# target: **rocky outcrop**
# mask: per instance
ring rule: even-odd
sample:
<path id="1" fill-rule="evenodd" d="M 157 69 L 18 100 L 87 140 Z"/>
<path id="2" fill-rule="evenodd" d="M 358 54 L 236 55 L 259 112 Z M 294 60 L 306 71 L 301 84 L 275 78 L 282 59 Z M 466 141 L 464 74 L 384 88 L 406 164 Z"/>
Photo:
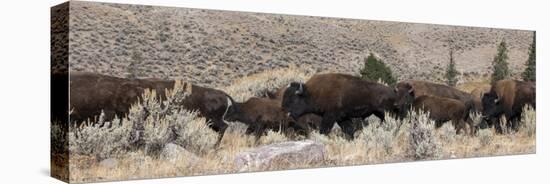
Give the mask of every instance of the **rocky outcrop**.
<path id="1" fill-rule="evenodd" d="M 252 150 L 240 153 L 235 157 L 235 165 L 242 171 L 261 169 L 268 169 L 275 165 L 298 163 L 305 163 L 318 162 L 324 160 L 327 153 L 327 151 L 324 145 L 318 142 L 310 141 L 289 141 L 291 142 L 286 142 L 271 144 L 256 148 Z"/>

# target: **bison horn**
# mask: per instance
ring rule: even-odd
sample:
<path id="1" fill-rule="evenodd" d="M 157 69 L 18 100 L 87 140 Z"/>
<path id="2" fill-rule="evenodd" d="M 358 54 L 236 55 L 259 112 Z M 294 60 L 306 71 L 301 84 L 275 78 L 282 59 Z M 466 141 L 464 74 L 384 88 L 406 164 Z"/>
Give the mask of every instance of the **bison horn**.
<path id="1" fill-rule="evenodd" d="M 412 94 L 414 90 L 412 88 L 407 91 Z"/>
<path id="2" fill-rule="evenodd" d="M 495 104 L 499 102 L 500 100 L 500 98 L 496 98 L 494 101 Z"/>
<path id="3" fill-rule="evenodd" d="M 299 95 L 303 94 L 303 84 L 301 84 L 300 83 L 299 88 L 296 92 L 297 95 Z"/>
<path id="4" fill-rule="evenodd" d="M 229 107 L 233 105 L 231 100 L 228 96 L 227 101 L 227 107 Z"/>

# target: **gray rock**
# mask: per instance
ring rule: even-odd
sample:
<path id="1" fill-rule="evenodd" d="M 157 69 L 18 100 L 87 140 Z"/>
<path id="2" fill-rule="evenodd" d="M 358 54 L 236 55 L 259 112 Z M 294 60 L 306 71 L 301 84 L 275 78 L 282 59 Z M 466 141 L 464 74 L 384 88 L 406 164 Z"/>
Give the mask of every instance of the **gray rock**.
<path id="1" fill-rule="evenodd" d="M 109 168 L 109 169 L 117 167 L 118 163 L 118 161 L 116 159 L 112 158 L 107 158 L 109 159 L 105 159 L 100 162 L 99 161 L 99 166 L 105 168 Z"/>
<path id="2" fill-rule="evenodd" d="M 182 147 L 178 145 L 173 143 L 170 143 L 166 145 L 165 146 L 161 152 L 160 157 L 160 159 L 169 161 L 172 163 L 176 163 L 176 161 L 184 159 L 188 160 L 190 163 L 194 163 L 198 162 L 200 158 L 196 156 L 196 155 L 188 151 Z"/>
<path id="3" fill-rule="evenodd" d="M 308 163 L 322 161 L 325 157 L 327 151 L 324 145 L 318 142 L 309 140 L 307 141 L 294 141 L 278 143 L 267 145 L 248 151 L 239 153 L 235 159 L 236 166 L 242 171 L 258 169 L 264 169 L 269 167 L 275 163 L 279 164 L 292 163 Z"/>

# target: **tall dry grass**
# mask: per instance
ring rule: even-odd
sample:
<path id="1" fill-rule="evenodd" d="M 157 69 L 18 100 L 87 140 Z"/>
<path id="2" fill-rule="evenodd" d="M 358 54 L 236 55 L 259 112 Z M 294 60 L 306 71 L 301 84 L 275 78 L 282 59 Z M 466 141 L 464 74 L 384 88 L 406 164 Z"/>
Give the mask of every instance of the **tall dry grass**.
<path id="1" fill-rule="evenodd" d="M 199 118 L 195 112 L 191 112 L 169 105 L 186 96 L 188 91 L 177 88 L 169 94 L 168 102 L 158 102 L 153 98 L 154 92 L 149 91 L 144 94 L 145 101 L 133 106 L 128 118 L 115 120 L 109 123 L 110 127 L 91 125 L 70 128 L 70 181 L 75 182 L 102 181 L 147 178 L 217 174 L 256 171 L 369 164 L 423 160 L 461 158 L 502 155 L 534 153 L 536 132 L 535 121 L 535 110 L 529 107 L 525 107 L 520 131 L 497 135 L 493 129 L 480 130 L 474 135 L 455 134 L 454 128 L 450 122 L 437 129 L 433 129 L 433 122 L 429 120 L 427 114 L 412 114 L 401 120 L 386 115 L 384 123 L 373 116 L 361 121 L 366 127 L 355 135 L 352 141 L 345 139 L 337 124 L 327 136 L 314 132 L 307 137 L 290 136 L 283 133 L 270 131 L 256 142 L 254 137 L 245 134 L 246 125 L 238 122 L 229 122 L 229 127 L 218 148 L 213 146 L 218 135 L 208 128 L 204 118 Z M 269 167 L 261 169 L 257 168 L 248 169 L 238 168 L 234 162 L 236 156 L 243 151 L 248 151 L 260 146 L 275 143 L 303 139 L 309 139 L 322 143 L 328 151 L 323 161 L 315 162 L 288 163 L 276 162 Z M 264 92 L 275 89 L 292 81 L 306 81 L 312 74 L 295 68 L 271 71 L 247 77 L 237 81 L 232 85 L 223 89 L 240 101 L 253 96 L 262 96 Z M 191 156 L 179 157 L 175 160 L 167 160 L 157 155 L 167 143 L 176 144 L 191 152 Z M 105 159 L 115 159 L 117 164 L 110 167 L 100 163 Z M 168 106 L 163 109 L 159 103 L 164 103 Z M 142 116 L 146 108 L 149 116 Z M 479 119 L 479 115 L 475 115 L 474 119 Z"/>

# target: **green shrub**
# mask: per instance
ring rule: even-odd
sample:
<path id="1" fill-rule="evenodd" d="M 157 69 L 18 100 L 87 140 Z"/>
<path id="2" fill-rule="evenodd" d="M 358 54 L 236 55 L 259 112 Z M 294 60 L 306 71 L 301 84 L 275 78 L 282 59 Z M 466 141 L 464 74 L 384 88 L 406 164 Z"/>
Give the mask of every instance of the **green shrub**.
<path id="1" fill-rule="evenodd" d="M 386 66 L 384 62 L 378 58 L 377 58 L 371 53 L 365 60 L 364 58 L 364 63 L 363 68 L 361 68 L 359 72 L 361 76 L 361 78 L 376 81 L 380 80 L 387 84 L 392 85 L 394 85 L 397 81 L 397 80 L 392 74 L 392 73 L 391 69 L 387 66 Z"/>

